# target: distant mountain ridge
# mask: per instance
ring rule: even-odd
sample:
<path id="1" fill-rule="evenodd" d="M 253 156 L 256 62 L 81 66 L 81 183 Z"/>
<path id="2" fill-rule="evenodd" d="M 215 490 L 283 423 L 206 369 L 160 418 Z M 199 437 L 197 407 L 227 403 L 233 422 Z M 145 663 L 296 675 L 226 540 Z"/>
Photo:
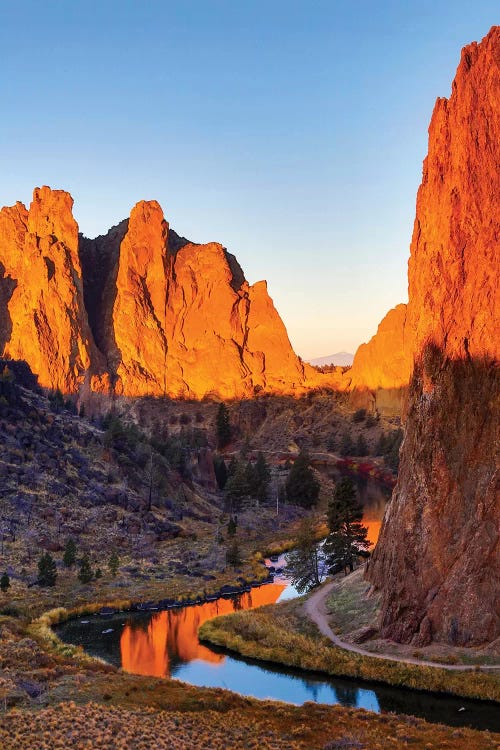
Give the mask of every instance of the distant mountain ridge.
<path id="1" fill-rule="evenodd" d="M 342 367 L 349 367 L 353 364 L 354 354 L 343 351 L 329 355 L 308 360 L 310 365 L 322 367 L 320 366 L 332 365 Z"/>

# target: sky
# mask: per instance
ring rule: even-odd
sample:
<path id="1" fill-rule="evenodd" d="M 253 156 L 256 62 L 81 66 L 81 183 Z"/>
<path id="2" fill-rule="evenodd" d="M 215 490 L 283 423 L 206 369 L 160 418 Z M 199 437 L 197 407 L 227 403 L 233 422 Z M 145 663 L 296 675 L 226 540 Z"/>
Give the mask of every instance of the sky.
<path id="1" fill-rule="evenodd" d="M 344 350 L 352 352 L 372 336 L 386 311 L 407 298 L 407 260 L 430 118 L 436 97 L 448 96 L 463 45 L 482 38 L 499 18 L 497 1 L 285 0 L 129 0 L 0 2 L 0 206 L 30 201 L 34 187 L 46 184 L 72 193 L 75 216 L 84 235 L 97 236 L 129 215 L 131 207 L 141 199 L 157 199 L 173 229 L 195 242 L 219 241 L 237 256 L 250 283 L 264 278 L 297 353 L 306 359 Z"/>

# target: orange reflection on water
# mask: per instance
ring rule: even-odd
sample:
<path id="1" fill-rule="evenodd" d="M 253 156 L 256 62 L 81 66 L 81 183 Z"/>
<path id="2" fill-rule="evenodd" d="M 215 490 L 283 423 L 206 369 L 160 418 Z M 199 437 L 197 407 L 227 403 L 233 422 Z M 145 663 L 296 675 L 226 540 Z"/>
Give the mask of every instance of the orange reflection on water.
<path id="1" fill-rule="evenodd" d="M 374 545 L 369 549 L 373 551 L 373 546 L 377 543 L 380 532 L 382 520 L 374 520 L 363 518 L 362 523 L 368 529 L 367 538 Z"/>
<path id="2" fill-rule="evenodd" d="M 287 584 L 277 582 L 259 587 L 241 595 L 236 601 L 231 599 L 220 599 L 200 605 L 187 607 L 177 610 L 168 610 L 156 613 L 146 622 L 128 623 L 123 629 L 120 642 L 122 668 L 127 672 L 149 676 L 164 677 L 170 676 L 170 663 L 198 659 L 216 664 L 224 660 L 224 655 L 217 654 L 199 643 L 197 635 L 198 629 L 204 622 L 217 616 L 231 613 L 238 609 L 251 609 L 276 602 Z"/>

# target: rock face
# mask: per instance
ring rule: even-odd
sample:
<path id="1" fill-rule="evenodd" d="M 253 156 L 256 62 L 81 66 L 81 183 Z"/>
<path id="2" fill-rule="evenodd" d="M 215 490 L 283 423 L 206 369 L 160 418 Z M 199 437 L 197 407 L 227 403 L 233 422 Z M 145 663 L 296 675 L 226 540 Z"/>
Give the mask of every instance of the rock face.
<path id="1" fill-rule="evenodd" d="M 82 385 L 89 370 L 92 354 L 98 366 L 99 355 L 94 350 L 83 299 L 82 276 L 78 251 L 78 227 L 72 215 L 72 197 L 67 193 L 43 187 L 35 190 L 29 212 L 22 203 L 0 210 L 0 353 L 9 358 L 26 360 L 39 378 L 40 384 L 72 393 Z"/>
<path id="2" fill-rule="evenodd" d="M 352 367 L 346 374 L 351 392 L 351 401 L 355 406 L 374 409 L 387 415 L 401 414 L 413 364 L 413 352 L 412 347 L 405 334 L 407 304 L 400 304 L 390 310 L 379 325 L 376 335 L 366 344 L 362 344 L 356 351 Z"/>
<path id="3" fill-rule="evenodd" d="M 409 389 L 406 433 L 401 453 L 400 474 L 368 572 L 368 579 L 382 591 L 382 635 L 418 645 L 433 639 L 468 645 L 489 642 L 499 637 L 498 591 L 500 507 L 495 469 L 498 464 L 498 309 L 497 273 L 500 232 L 500 27 L 494 27 L 481 43 L 464 48 L 450 98 L 437 100 L 429 130 L 429 147 L 418 197 L 409 268 L 409 299 L 404 332 L 413 349 L 415 363 Z"/>
<path id="4" fill-rule="evenodd" d="M 265 281 L 249 286 L 236 259 L 217 243 L 198 245 L 182 239 L 170 230 L 159 205 L 154 202 L 139 202 L 132 211 L 130 218 L 105 237 L 93 241 L 82 239 L 81 250 L 83 267 L 90 272 L 84 276 L 87 304 L 94 307 L 94 313 L 89 314 L 96 339 L 105 356 L 117 391 L 129 396 L 140 396 L 148 394 L 195 398 L 214 396 L 229 398 L 252 396 L 261 390 L 268 392 L 296 392 L 322 382 L 317 372 L 302 363 L 293 352 L 284 326 L 268 294 Z M 97 289 L 95 275 L 101 280 Z"/>
<path id="5" fill-rule="evenodd" d="M 196 246 L 170 230 L 157 201 L 141 201 L 132 210 L 130 217 L 96 240 L 79 237 L 69 194 L 45 187 L 36 190 L 29 211 L 20 203 L 0 211 L 0 355 L 27 361 L 44 386 L 82 395 L 90 390 L 112 392 L 132 397 L 147 395 L 199 398 L 214 396 L 225 398 L 250 397 L 261 391 L 299 394 L 310 387 L 341 385 L 341 373 L 320 374 L 295 356 L 282 322 L 268 294 L 265 281 L 249 286 L 236 259 L 217 243 Z"/>

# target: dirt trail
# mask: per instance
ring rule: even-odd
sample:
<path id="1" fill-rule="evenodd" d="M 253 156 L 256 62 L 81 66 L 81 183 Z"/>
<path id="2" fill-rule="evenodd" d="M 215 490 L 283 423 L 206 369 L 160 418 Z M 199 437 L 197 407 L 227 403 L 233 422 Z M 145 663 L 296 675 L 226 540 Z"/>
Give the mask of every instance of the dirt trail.
<path id="1" fill-rule="evenodd" d="M 332 641 L 337 647 L 368 657 L 417 665 L 433 667 L 452 671 L 495 670 L 500 670 L 500 665 L 452 665 L 413 658 L 372 652 L 342 640 L 334 633 L 329 624 L 326 606 L 326 599 L 337 582 L 333 580 L 324 584 L 313 593 L 307 600 L 304 605 L 307 615 L 318 627 L 322 634 Z"/>

